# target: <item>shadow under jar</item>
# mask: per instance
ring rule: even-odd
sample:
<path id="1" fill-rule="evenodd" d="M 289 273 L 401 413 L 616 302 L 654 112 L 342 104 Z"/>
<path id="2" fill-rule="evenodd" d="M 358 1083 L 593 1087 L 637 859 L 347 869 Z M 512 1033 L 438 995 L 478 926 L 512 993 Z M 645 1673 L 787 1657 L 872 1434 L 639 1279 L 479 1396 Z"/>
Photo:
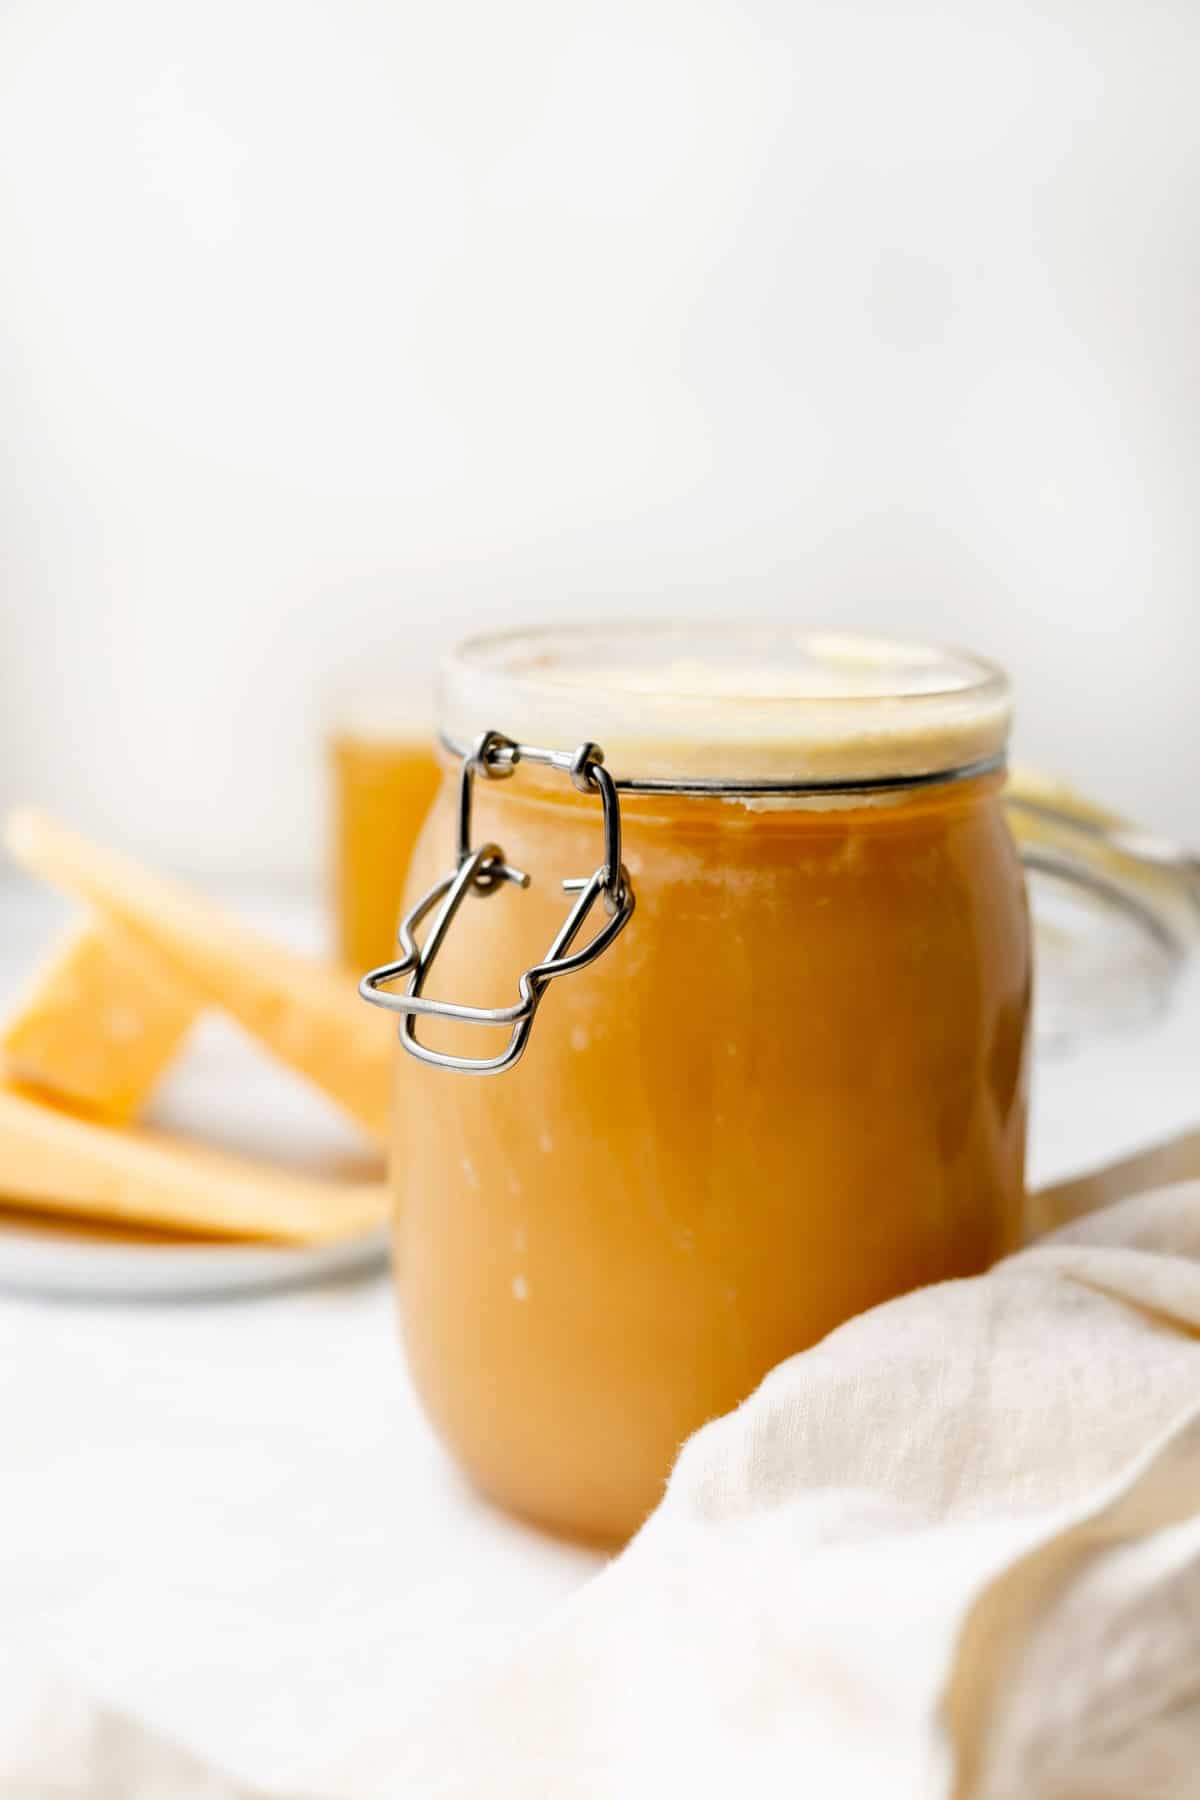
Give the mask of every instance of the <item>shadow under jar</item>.
<path id="1" fill-rule="evenodd" d="M 772 1367 L 857 1312 L 923 1283 L 980 1272 L 1021 1240 L 1030 1004 L 1030 938 L 1022 873 L 1001 804 L 1010 694 L 999 671 L 964 654 L 887 641 L 797 636 L 775 628 L 635 627 L 535 632 L 471 641 L 447 664 L 443 685 L 444 782 L 414 854 L 407 905 L 460 874 L 461 903 L 440 933 L 436 899 L 413 934 L 430 951 L 414 979 L 406 959 L 364 980 L 368 998 L 405 999 L 516 1010 L 520 974 L 541 964 L 576 899 L 561 883 L 596 873 L 591 910 L 567 956 L 607 931 L 602 952 L 536 989 L 537 1017 L 504 1026 L 405 1012 L 401 1040 L 433 1056 L 497 1059 L 515 1033 L 525 1053 L 487 1078 L 403 1057 L 396 1094 L 396 1264 L 406 1348 L 417 1388 L 437 1429 L 478 1486 L 509 1508 L 560 1532 L 608 1542 L 628 1538 L 656 1503 L 683 1439 L 745 1398 Z M 618 807 L 623 871 L 609 868 L 603 818 Z M 604 748 L 603 777 L 587 754 L 569 753 L 592 740 Z M 565 752 L 547 765 L 511 743 Z M 463 758 L 474 744 L 462 833 Z"/>

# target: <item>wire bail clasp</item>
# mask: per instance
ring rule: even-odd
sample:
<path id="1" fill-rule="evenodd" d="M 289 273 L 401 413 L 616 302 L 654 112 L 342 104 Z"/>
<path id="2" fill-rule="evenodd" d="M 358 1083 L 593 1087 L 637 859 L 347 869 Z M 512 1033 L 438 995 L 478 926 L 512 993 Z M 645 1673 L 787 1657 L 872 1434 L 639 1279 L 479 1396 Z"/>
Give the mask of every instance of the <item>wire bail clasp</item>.
<path id="1" fill-rule="evenodd" d="M 571 753 L 521 745 L 497 731 L 482 732 L 463 759 L 458 794 L 456 869 L 432 887 L 403 917 L 397 933 L 403 956 L 366 974 L 358 990 L 369 1003 L 400 1014 L 399 1039 L 407 1052 L 425 1063 L 465 1073 L 493 1074 L 513 1067 L 523 1054 L 542 993 L 553 979 L 586 967 L 610 945 L 635 910 L 632 883 L 621 861 L 621 827 L 619 797 L 598 745 L 586 741 Z M 483 1008 L 424 998 L 423 989 L 434 960 L 461 905 L 470 893 L 484 899 L 507 882 L 525 889 L 531 876 L 507 863 L 503 850 L 493 842 L 474 848 L 471 839 L 472 805 L 475 778 L 508 779 L 522 761 L 545 765 L 566 774 L 580 792 L 599 794 L 603 812 L 604 860 L 590 877 L 564 880 L 563 890 L 577 896 L 543 961 L 519 975 L 519 1001 L 509 1007 Z M 492 1058 L 470 1058 L 434 1050 L 418 1040 L 415 1026 L 420 1015 L 432 1015 L 471 1024 L 512 1027 L 506 1049 Z M 608 917 L 581 950 L 571 949 L 597 901 L 602 898 Z M 438 909 L 423 944 L 414 934 L 433 910 Z M 386 985 L 409 976 L 404 994 L 383 991 Z"/>

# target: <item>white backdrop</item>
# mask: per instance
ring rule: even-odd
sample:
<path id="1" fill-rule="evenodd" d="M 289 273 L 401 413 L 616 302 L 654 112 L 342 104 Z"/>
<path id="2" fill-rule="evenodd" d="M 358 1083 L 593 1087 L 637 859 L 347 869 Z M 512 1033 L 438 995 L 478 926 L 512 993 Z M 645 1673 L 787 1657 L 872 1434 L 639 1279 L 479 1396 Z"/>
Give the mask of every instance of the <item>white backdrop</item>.
<path id="1" fill-rule="evenodd" d="M 998 656 L 1020 683 L 1020 749 L 1164 826 L 1200 839 L 1200 509 L 1197 505 L 1200 9 L 1193 0 L 946 0 L 419 0 L 0 0 L 0 803 L 28 797 L 186 867 L 305 875 L 320 856 L 321 708 L 348 685 L 420 690 L 441 644 L 476 625 L 565 615 L 754 611 L 948 637 Z"/>

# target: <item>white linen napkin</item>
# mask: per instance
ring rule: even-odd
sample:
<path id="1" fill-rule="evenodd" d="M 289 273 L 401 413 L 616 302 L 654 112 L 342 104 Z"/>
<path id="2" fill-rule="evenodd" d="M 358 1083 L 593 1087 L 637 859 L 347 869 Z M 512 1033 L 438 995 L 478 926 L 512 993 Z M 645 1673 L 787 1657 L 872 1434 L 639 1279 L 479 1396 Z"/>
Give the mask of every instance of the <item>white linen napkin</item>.
<path id="1" fill-rule="evenodd" d="M 340 1794 L 580 1800 L 685 1794 L 879 1796 L 881 1800 L 1191 1800 L 1200 1792 L 1200 1181 L 1130 1198 L 1062 1229 L 979 1278 L 922 1290 L 861 1316 L 777 1369 L 738 1411 L 700 1431 L 684 1449 L 663 1502 L 629 1550 L 569 1603 L 509 1665 L 446 1697 L 415 1732 L 381 1740 L 338 1773 Z M 1042 1199 L 1042 1215 L 1083 1203 L 1076 1184 Z"/>
<path id="2" fill-rule="evenodd" d="M 924 1289 L 859 1317 L 775 1370 L 741 1409 L 701 1430 L 685 1447 L 660 1507 L 627 1551 L 561 1609 L 510 1661 L 446 1695 L 416 1726 L 388 1732 L 307 1785 L 311 1796 L 598 1800 L 740 1792 L 762 1800 L 818 1793 L 825 1800 L 1193 1800 L 1200 1788 L 1200 1180 L 1159 1188 L 1074 1217 L 1147 1172 L 1137 1160 L 1117 1173 L 1040 1196 L 1039 1221 L 1072 1220 L 981 1278 Z M 35 1722 L 0 1744 L 0 1798 L 250 1800 L 250 1792 L 120 1718 L 59 1694 Z M 1157 1156 L 1168 1176 L 1195 1166 L 1200 1137 Z"/>
<path id="3" fill-rule="evenodd" d="M 55 1679 L 38 1688 L 0 1736 L 0 1800 L 256 1800 L 256 1793 L 117 1709 L 106 1705 L 72 1685 Z"/>

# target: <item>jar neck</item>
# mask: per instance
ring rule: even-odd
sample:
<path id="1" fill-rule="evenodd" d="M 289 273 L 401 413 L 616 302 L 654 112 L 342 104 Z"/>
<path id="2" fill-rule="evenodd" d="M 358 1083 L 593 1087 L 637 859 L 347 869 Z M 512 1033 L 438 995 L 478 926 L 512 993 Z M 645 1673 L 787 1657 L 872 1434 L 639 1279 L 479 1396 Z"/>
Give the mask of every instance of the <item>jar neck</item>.
<path id="1" fill-rule="evenodd" d="M 897 824 L 956 813 L 999 799 L 1008 777 L 1004 758 L 990 758 L 985 765 L 931 776 L 873 784 L 791 784 L 774 788 L 758 785 L 615 782 L 621 815 L 629 823 L 657 824 L 681 832 L 739 825 L 747 827 L 794 824 L 797 829 Z M 595 797 L 577 792 L 559 773 L 534 763 L 522 764 L 506 779 L 476 779 L 476 805 L 503 811 L 526 806 L 561 816 L 586 815 L 598 805 Z M 442 738 L 438 748 L 448 790 L 458 789 L 464 759 Z"/>
<path id="2" fill-rule="evenodd" d="M 1007 758 L 1002 749 L 971 762 L 942 770 L 820 780 L 762 777 L 614 776 L 612 784 L 622 797 L 654 797 L 754 804 L 776 802 L 780 805 L 826 809 L 894 803 L 919 792 L 978 784 L 993 776 L 1002 782 L 1006 778 Z M 518 764 L 525 782 L 541 788 L 556 785 L 559 777 L 545 766 L 546 752 L 532 749 L 502 771 L 506 778 L 515 773 Z M 460 772 L 472 749 L 443 732 L 438 736 L 438 751 L 444 767 L 452 773 Z"/>

